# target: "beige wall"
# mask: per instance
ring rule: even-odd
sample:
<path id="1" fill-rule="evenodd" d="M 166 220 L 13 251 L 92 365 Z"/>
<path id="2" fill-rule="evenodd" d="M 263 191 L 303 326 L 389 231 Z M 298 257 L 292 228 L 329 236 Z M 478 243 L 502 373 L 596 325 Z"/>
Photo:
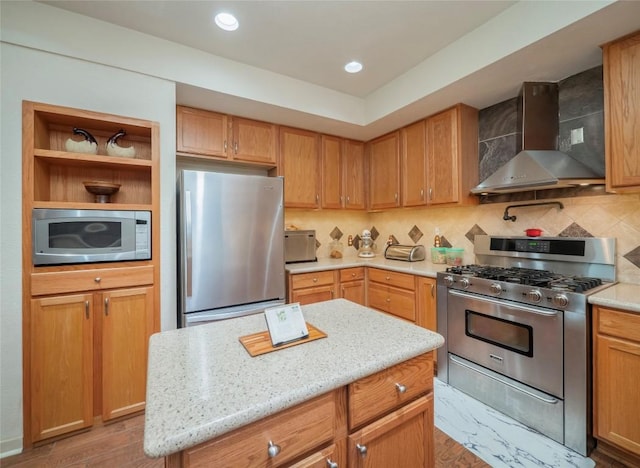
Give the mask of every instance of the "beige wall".
<path id="1" fill-rule="evenodd" d="M 432 246 L 435 229 L 439 228 L 441 234 L 455 247 L 463 247 L 465 251 L 465 263 L 474 263 L 473 242 L 465 235 L 476 225 L 489 235 L 523 235 L 526 228 L 542 228 L 545 236 L 557 236 L 575 223 L 594 237 L 616 237 L 618 281 L 640 284 L 640 269 L 623 256 L 640 247 L 640 194 L 628 195 L 608 195 L 560 199 L 565 208 L 561 210 L 553 206 L 516 208 L 510 210 L 510 214 L 518 216 L 515 222 L 502 220 L 507 203 L 479 205 L 474 207 L 444 208 L 421 208 L 399 209 L 378 213 L 351 212 L 330 210 L 316 211 L 286 210 L 285 224 L 294 224 L 302 229 L 316 229 L 318 242 L 322 243 L 317 252 L 319 258 L 327 258 L 331 231 L 337 226 L 343 233 L 345 257 L 357 255 L 356 249 L 346 246 L 346 236 L 359 234 L 364 229 L 375 227 L 379 232 L 378 245 L 379 255 L 383 252 L 385 242 L 389 235 L 394 235 L 401 244 L 414 245 L 408 233 L 415 225 L 425 235 L 416 243 Z"/>

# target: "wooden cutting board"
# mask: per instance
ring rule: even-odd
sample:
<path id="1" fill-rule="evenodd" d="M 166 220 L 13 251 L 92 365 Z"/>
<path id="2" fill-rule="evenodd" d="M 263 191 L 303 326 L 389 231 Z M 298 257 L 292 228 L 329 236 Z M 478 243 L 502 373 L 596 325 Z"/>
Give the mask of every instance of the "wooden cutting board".
<path id="1" fill-rule="evenodd" d="M 327 334 L 310 324 L 305 322 L 306 323 L 309 334 L 308 338 L 298 340 L 275 347 L 272 344 L 270 335 L 268 330 L 245 336 L 239 338 L 239 340 L 243 345 L 249 354 L 253 357 L 275 351 L 283 349 L 327 337 Z"/>

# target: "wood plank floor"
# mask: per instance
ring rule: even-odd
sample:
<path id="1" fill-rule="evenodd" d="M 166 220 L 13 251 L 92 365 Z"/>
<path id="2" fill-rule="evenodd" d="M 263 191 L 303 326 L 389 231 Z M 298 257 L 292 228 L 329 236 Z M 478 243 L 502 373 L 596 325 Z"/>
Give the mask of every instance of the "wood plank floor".
<path id="1" fill-rule="evenodd" d="M 16 456 L 8 457 L 0 460 L 0 467 L 58 467 L 151 468 L 164 466 L 163 460 L 146 458 L 143 451 L 143 436 L 144 416 L 140 415 L 132 418 L 94 429 L 90 431 L 38 447 Z M 435 430 L 436 468 L 464 467 L 473 468 L 485 468 L 490 466 L 461 445 L 436 428 Z M 626 466 L 600 453 L 596 449 L 591 456 L 598 468 L 620 468 Z"/>

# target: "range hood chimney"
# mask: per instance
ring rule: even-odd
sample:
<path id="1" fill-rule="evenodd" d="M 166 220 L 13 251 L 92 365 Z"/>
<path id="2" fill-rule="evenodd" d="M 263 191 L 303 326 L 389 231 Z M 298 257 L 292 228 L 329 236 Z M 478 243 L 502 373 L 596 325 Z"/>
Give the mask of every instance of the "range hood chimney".
<path id="1" fill-rule="evenodd" d="M 519 153 L 470 192 L 477 194 L 505 193 L 568 187 L 583 185 L 604 184 L 604 174 L 600 174 L 569 155 L 558 151 L 559 117 L 558 108 L 558 84 L 546 82 L 524 82 L 518 98 L 518 130 L 522 133 L 517 149 Z"/>

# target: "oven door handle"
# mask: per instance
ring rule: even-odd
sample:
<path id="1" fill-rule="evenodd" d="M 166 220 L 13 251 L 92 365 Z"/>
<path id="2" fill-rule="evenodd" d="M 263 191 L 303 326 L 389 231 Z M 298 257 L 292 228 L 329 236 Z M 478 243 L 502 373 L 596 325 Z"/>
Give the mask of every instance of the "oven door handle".
<path id="1" fill-rule="evenodd" d="M 527 305 L 525 308 L 516 304 L 508 303 L 484 296 L 480 299 L 479 297 L 455 290 L 448 290 L 449 294 L 464 298 L 478 300 L 482 300 L 484 302 L 488 302 L 500 307 L 506 307 L 519 310 L 520 311 L 528 313 L 532 313 L 543 316 L 551 317 L 555 317 L 559 314 L 557 310 L 547 310 L 531 305 Z"/>
<path id="2" fill-rule="evenodd" d="M 497 378 L 494 376 L 475 367 L 470 366 L 467 364 L 457 359 L 453 355 L 449 355 L 449 359 L 457 364 L 470 370 L 477 373 L 481 374 L 486 377 L 490 378 L 500 383 L 508 386 L 515 390 L 548 404 L 557 404 L 558 400 L 554 398 L 544 398 L 517 386 L 507 381 Z"/>

